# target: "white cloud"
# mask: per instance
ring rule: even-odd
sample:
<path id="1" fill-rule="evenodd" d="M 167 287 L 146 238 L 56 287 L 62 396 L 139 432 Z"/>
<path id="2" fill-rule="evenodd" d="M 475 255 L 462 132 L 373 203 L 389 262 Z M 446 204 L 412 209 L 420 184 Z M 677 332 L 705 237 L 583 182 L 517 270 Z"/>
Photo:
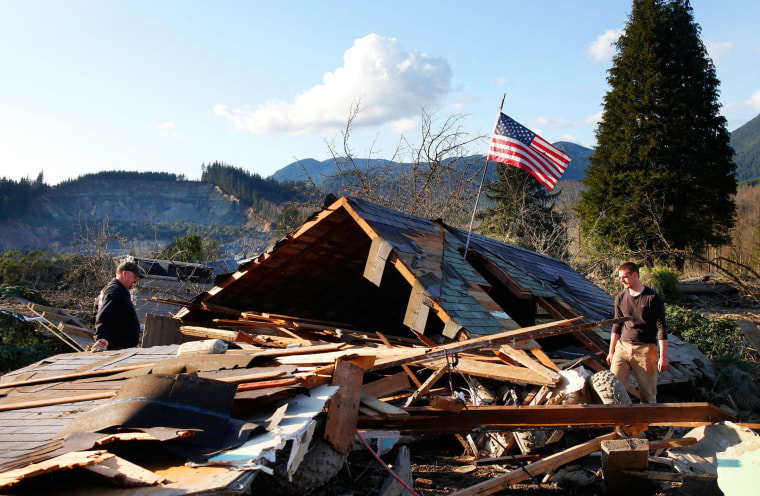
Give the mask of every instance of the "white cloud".
<path id="1" fill-rule="evenodd" d="M 756 91 L 750 98 L 744 102 L 748 107 L 756 111 L 760 111 L 760 91 Z"/>
<path id="2" fill-rule="evenodd" d="M 497 85 L 504 85 L 509 83 L 510 81 L 510 79 L 506 77 L 500 77 L 492 81 L 492 84 Z"/>
<path id="3" fill-rule="evenodd" d="M 730 102 L 724 105 L 721 113 L 725 116 L 733 114 L 741 114 L 750 111 L 760 111 L 760 90 L 752 94 L 749 99 L 745 100 L 742 102 Z"/>
<path id="4" fill-rule="evenodd" d="M 618 30 L 608 30 L 603 34 L 597 37 L 596 41 L 591 44 L 587 50 L 588 56 L 596 63 L 608 62 L 614 55 L 616 50 L 615 43 L 619 37 L 623 34 L 624 30 L 620 29 Z"/>
<path id="5" fill-rule="evenodd" d="M 403 134 L 414 129 L 418 126 L 418 120 L 411 118 L 405 118 L 403 119 L 395 120 L 391 122 L 391 127 L 392 131 L 396 134 Z"/>
<path id="6" fill-rule="evenodd" d="M 549 128 L 558 128 L 571 127 L 573 122 L 567 120 L 561 119 L 551 119 L 540 116 L 531 122 L 532 125 Z"/>
<path id="7" fill-rule="evenodd" d="M 395 38 L 384 38 L 374 33 L 354 41 L 353 46 L 344 53 L 344 65 L 324 75 L 322 83 L 306 90 L 290 102 L 274 99 L 263 103 L 254 109 L 247 106 L 234 110 L 220 103 L 213 108 L 216 115 L 227 117 L 239 128 L 257 134 L 331 134 L 344 127 L 352 105 L 359 101 L 361 111 L 354 122 L 355 126 L 370 126 L 403 121 L 419 113 L 421 107 L 432 107 L 450 92 L 452 72 L 446 59 L 427 55 L 414 50 L 407 51 Z"/>
<path id="8" fill-rule="evenodd" d="M 717 42 L 711 39 L 710 39 L 705 42 L 705 44 L 708 54 L 715 64 L 717 64 L 722 61 L 723 57 L 729 53 L 733 50 L 733 45 L 729 42 Z"/>
<path id="9" fill-rule="evenodd" d="M 583 120 L 583 124 L 586 125 L 595 125 L 599 123 L 602 119 L 603 117 L 603 111 L 601 111 L 597 113 L 587 117 Z"/>
<path id="10" fill-rule="evenodd" d="M 176 124 L 172 121 L 163 121 L 155 125 L 159 130 L 159 136 L 166 137 L 170 138 L 173 141 L 183 141 L 185 137 L 182 133 L 178 131 Z"/>

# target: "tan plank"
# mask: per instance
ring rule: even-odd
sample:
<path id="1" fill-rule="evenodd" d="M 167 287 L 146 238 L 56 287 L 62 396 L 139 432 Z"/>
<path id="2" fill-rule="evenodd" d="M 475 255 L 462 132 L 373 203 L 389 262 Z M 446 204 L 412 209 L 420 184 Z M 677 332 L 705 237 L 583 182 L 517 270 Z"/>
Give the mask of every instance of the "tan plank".
<path id="1" fill-rule="evenodd" d="M 37 400 L 14 402 L 0 404 L 0 411 L 7 411 L 45 406 L 95 400 L 110 398 L 116 395 L 117 391 L 105 391 L 97 393 L 60 397 L 49 398 Z"/>
<path id="2" fill-rule="evenodd" d="M 505 355 L 519 364 L 528 368 L 533 371 L 546 377 L 550 380 L 555 382 L 555 385 L 560 379 L 560 375 L 555 371 L 545 366 L 539 362 L 529 357 L 525 351 L 516 349 L 507 344 L 502 344 L 496 352 L 497 356 Z"/>
<path id="3" fill-rule="evenodd" d="M 169 481 L 151 471 L 117 456 L 114 456 L 98 464 L 84 466 L 83 468 L 99 475 L 107 478 L 120 487 L 141 487 L 157 485 Z"/>
<path id="4" fill-rule="evenodd" d="M 418 401 L 421 396 L 428 395 L 430 389 L 448 370 L 448 364 L 445 362 L 437 368 L 434 373 L 429 376 L 426 380 L 407 400 L 404 406 L 408 408 Z"/>
<path id="5" fill-rule="evenodd" d="M 375 397 L 380 398 L 394 394 L 403 391 L 408 390 L 411 386 L 410 380 L 406 372 L 398 372 L 398 373 L 390 375 L 366 384 L 362 388 L 362 392 Z"/>
<path id="6" fill-rule="evenodd" d="M 16 485 L 26 478 L 30 478 L 61 470 L 74 468 L 101 463 L 114 455 L 101 450 L 93 451 L 72 452 L 52 458 L 43 462 L 31 464 L 23 468 L 11 470 L 0 474 L 0 488 L 9 488 Z"/>
<path id="7" fill-rule="evenodd" d="M 621 322 L 627 321 L 627 318 L 619 319 L 612 319 L 603 321 L 572 325 L 582 317 L 578 318 L 570 319 L 523 328 L 466 340 L 430 348 L 420 348 L 408 352 L 406 357 L 402 358 L 379 360 L 374 369 L 378 370 L 407 363 L 414 363 L 450 354 L 477 349 L 509 342 L 513 340 L 517 341 L 557 335 L 567 333 L 574 333 L 586 329 L 591 329 Z"/>
<path id="8" fill-rule="evenodd" d="M 497 380 L 545 386 L 554 386 L 559 382 L 559 378 L 555 381 L 524 367 L 464 358 L 460 357 L 454 368 L 458 371 L 469 375 Z M 432 368 L 437 368 L 445 364 L 445 360 L 441 359 L 437 359 L 421 364 L 422 366 Z"/>
<path id="9" fill-rule="evenodd" d="M 327 417 L 324 437 L 338 453 L 347 454 L 353 446 L 358 418 L 358 413 L 361 397 L 361 387 L 365 370 L 361 367 L 346 360 L 338 360 L 333 377 L 332 385 L 341 387 L 329 401 L 327 408 Z"/>
<path id="10" fill-rule="evenodd" d="M 410 416 L 407 411 L 384 402 L 363 392 L 361 394 L 361 404 L 366 406 L 380 413 L 389 418 L 406 417 Z"/>
<path id="11" fill-rule="evenodd" d="M 376 425 L 362 422 L 361 428 L 423 432 L 434 432 L 439 434 L 469 432 L 474 422 L 491 430 L 501 431 L 523 428 L 574 427 L 610 427 L 640 423 L 651 425 L 700 425 L 734 419 L 731 414 L 707 403 L 661 403 L 663 404 L 607 405 L 547 405 L 525 406 L 470 406 L 467 411 L 460 414 L 446 414 L 428 407 L 413 407 L 407 410 L 412 414 L 409 419 L 399 421 L 387 419 L 381 424 Z"/>
<path id="12" fill-rule="evenodd" d="M 403 370 L 417 387 L 421 387 L 422 384 L 408 365 L 402 364 L 401 366 Z M 379 331 L 377 334 L 380 340 L 384 343 L 387 348 L 392 348 L 392 346 L 388 339 L 382 334 Z"/>
<path id="13" fill-rule="evenodd" d="M 97 370 L 91 370 L 74 373 L 57 375 L 31 379 L 4 383 L 0 383 L 0 389 L 5 388 L 21 386 L 26 386 L 45 383 L 67 381 L 72 381 L 77 379 L 107 375 L 128 371 L 141 368 L 154 366 L 156 362 L 146 362 L 107 369 Z"/>
<path id="14" fill-rule="evenodd" d="M 529 350 L 542 364 L 551 369 L 558 372 L 560 369 L 544 351 L 540 348 L 529 348 Z"/>
<path id="15" fill-rule="evenodd" d="M 473 495 L 484 496 L 496 493 L 509 486 L 554 470 L 570 462 L 584 457 L 600 449 L 602 441 L 616 439 L 620 436 L 614 432 L 609 434 L 603 435 L 589 441 L 529 464 L 470 487 L 450 494 L 450 496 L 469 496 Z"/>

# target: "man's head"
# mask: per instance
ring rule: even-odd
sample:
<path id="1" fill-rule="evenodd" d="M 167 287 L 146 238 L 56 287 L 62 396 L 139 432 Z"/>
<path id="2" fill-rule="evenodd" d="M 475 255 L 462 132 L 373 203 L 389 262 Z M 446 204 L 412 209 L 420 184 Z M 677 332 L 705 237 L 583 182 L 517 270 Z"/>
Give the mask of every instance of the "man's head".
<path id="1" fill-rule="evenodd" d="M 145 273 L 136 263 L 127 261 L 119 264 L 116 271 L 116 279 L 129 291 L 139 278 L 145 277 Z"/>
<path id="2" fill-rule="evenodd" d="M 633 262 L 627 262 L 618 267 L 618 275 L 625 289 L 640 291 L 642 284 L 639 278 L 639 267 Z"/>

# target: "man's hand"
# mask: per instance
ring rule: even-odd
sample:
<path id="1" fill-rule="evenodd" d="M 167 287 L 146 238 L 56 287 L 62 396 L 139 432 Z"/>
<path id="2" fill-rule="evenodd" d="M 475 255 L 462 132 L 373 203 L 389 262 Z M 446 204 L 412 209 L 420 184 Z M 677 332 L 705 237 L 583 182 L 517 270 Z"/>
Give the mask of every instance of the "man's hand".
<path id="1" fill-rule="evenodd" d="M 664 356 L 660 355 L 657 366 L 659 372 L 661 373 L 667 371 L 669 367 L 669 361 L 667 356 Z"/>
<path id="2" fill-rule="evenodd" d="M 101 352 L 107 350 L 108 345 L 108 341 L 102 338 L 96 341 L 90 345 L 88 346 L 86 351 L 97 352 Z"/>
<path id="3" fill-rule="evenodd" d="M 660 373 L 667 371 L 669 367 L 668 350 L 668 340 L 658 340 L 659 350 L 659 357 L 657 367 Z"/>

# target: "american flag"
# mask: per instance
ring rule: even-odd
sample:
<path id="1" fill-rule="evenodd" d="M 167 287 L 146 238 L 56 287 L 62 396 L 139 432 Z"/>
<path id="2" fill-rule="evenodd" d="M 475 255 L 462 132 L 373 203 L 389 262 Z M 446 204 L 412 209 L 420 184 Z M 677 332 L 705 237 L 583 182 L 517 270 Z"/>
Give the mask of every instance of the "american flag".
<path id="1" fill-rule="evenodd" d="M 488 160 L 513 165 L 529 172 L 539 181 L 546 186 L 548 190 L 552 190 L 556 183 L 564 172 L 571 159 L 568 155 L 556 148 L 539 136 L 501 112 L 496 124 L 489 149 Z"/>

